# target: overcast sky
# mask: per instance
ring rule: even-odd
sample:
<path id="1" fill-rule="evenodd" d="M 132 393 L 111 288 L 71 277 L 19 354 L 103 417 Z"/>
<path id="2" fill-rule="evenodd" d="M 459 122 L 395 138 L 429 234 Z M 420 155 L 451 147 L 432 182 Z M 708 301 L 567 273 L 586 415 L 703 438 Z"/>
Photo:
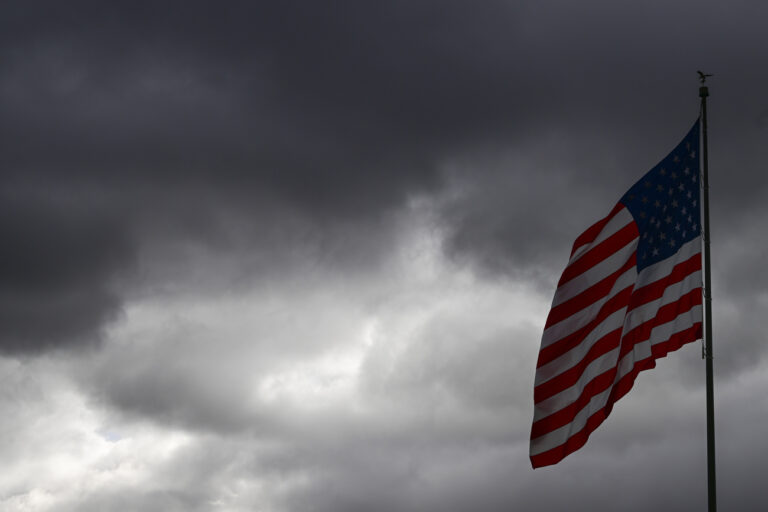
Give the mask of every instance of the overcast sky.
<path id="1" fill-rule="evenodd" d="M 699 114 L 697 68 L 710 73 L 709 127 L 719 503 L 723 510 L 764 511 L 768 448 L 768 314 L 767 234 L 768 198 L 768 6 L 763 2 L 471 1 L 73 2 L 3 1 L 0 17 L 0 510 L 11 511 L 488 512 L 518 510 L 700 511 L 706 506 L 704 367 L 699 343 L 688 345 L 645 373 L 583 448 L 555 466 L 532 471 L 528 457 L 535 361 L 550 300 L 576 235 L 610 210 L 625 191 L 681 140 Z"/>

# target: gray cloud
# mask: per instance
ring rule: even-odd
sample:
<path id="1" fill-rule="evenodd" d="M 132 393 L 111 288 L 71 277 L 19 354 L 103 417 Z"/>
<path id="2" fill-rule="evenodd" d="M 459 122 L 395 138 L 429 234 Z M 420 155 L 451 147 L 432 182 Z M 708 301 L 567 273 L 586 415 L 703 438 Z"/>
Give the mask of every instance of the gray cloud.
<path id="1" fill-rule="evenodd" d="M 8 353 L 33 353 L 59 346 L 76 346 L 95 343 L 99 337 L 99 327 L 116 316 L 120 296 L 115 291 L 121 270 L 131 267 L 133 255 L 130 242 L 119 218 L 115 218 L 104 205 L 92 204 L 77 197 L 66 197 L 44 186 L 31 194 L 8 190 L 0 207 L 0 233 L 4 246 L 0 260 L 0 304 L 0 351 Z M 34 195 L 34 203 L 28 200 Z"/>
<path id="2" fill-rule="evenodd" d="M 171 225 L 163 237 L 178 237 L 174 220 L 187 218 L 195 237 L 206 228 L 220 230 L 209 218 L 225 205 L 248 217 L 266 203 L 268 210 L 302 212 L 319 223 L 354 217 L 373 220 L 414 193 L 434 191 L 444 184 L 439 166 L 460 157 L 473 193 L 446 213 L 455 233 L 448 248 L 501 272 L 517 272 L 543 251 L 549 252 L 558 209 L 548 205 L 540 226 L 519 223 L 520 212 L 539 211 L 552 195 L 547 184 L 577 186 L 582 196 L 596 185 L 618 192 L 651 164 L 689 124 L 696 111 L 692 72 L 680 68 L 687 57 L 719 69 L 711 116 L 720 126 L 720 150 L 713 143 L 713 170 L 720 163 L 718 154 L 739 155 L 740 165 L 731 160 L 720 164 L 748 172 L 763 146 L 743 137 L 764 111 L 758 71 L 740 63 L 763 60 L 762 46 L 754 44 L 762 28 L 744 11 L 733 11 L 731 20 L 741 28 L 731 32 L 712 10 L 676 8 L 660 19 L 653 7 L 617 11 L 608 4 L 579 13 L 580 23 L 570 23 L 571 7 L 553 4 L 551 9 L 509 6 L 493 2 L 467 16 L 461 3 L 372 5 L 348 2 L 331 9 L 299 2 L 276 5 L 234 3 L 226 10 L 216 10 L 204 3 L 185 3 L 182 10 L 138 2 L 124 7 L 85 2 L 77 9 L 48 5 L 44 16 L 19 7 L 7 15 L 3 104 L 5 173 L 23 181 L 31 175 L 59 175 L 90 193 L 96 183 L 108 201 L 122 201 L 128 225 L 162 218 Z M 737 210 L 758 201 L 764 183 L 756 174 L 747 190 L 733 189 L 741 181 L 732 180 L 720 200 Z M 511 155 L 514 179 L 487 155 Z M 729 99 L 729 112 L 714 102 L 717 94 Z M 568 209 L 585 209 L 576 196 Z"/>
<path id="3" fill-rule="evenodd" d="M 697 347 L 686 347 L 646 374 L 584 449 L 554 468 L 531 472 L 526 459 L 535 353 L 547 304 L 574 236 L 607 212 L 624 191 L 674 145 L 697 116 L 696 68 L 713 72 L 709 110 L 720 451 L 722 504 L 745 510 L 759 510 L 761 469 L 765 350 L 763 338 L 766 173 L 765 6 L 744 2 L 722 6 L 685 2 L 676 5 L 546 2 L 337 2 L 228 2 L 224 7 L 206 2 L 5 2 L 0 21 L 0 377 L 10 390 L 24 390 L 21 374 L 41 391 L 0 394 L 5 427 L 29 455 L 0 442 L 10 475 L 0 480 L 0 503 L 23 510 L 248 510 L 271 507 L 275 510 L 559 510 L 577 503 L 594 510 L 700 510 L 704 503 L 702 373 Z M 51 461 L 52 470 L 32 480 L 25 460 Z M 42 417 L 62 424 L 71 438 L 38 428 Z M 59 496 L 54 505 L 39 496 Z"/>

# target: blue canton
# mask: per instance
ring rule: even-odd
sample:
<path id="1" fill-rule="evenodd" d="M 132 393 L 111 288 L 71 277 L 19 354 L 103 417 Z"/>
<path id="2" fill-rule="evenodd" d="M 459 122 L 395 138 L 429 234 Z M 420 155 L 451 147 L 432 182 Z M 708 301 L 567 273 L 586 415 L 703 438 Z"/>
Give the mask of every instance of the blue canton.
<path id="1" fill-rule="evenodd" d="M 674 255 L 682 245 L 700 235 L 700 191 L 699 122 L 697 121 L 683 140 L 674 150 L 634 185 L 629 190 L 620 201 L 630 212 L 638 226 L 640 238 L 637 251 L 637 266 L 638 272 L 651 265 Z"/>

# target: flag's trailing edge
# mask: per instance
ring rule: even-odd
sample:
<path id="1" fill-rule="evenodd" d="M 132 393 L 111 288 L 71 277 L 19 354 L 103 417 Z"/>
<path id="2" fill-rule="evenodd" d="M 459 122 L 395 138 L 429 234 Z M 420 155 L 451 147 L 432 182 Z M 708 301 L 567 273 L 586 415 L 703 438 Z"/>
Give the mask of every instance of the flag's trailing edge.
<path id="1" fill-rule="evenodd" d="M 655 367 L 655 360 L 702 337 L 702 263 L 701 258 L 699 124 L 698 120 L 683 140 L 673 151 L 629 189 L 609 214 L 582 233 L 574 243 L 569 261 L 560 279 L 545 326 L 537 366 L 534 391 L 534 415 L 531 435 L 530 458 L 534 468 L 555 464 L 584 445 L 593 431 L 608 417 L 615 402 L 631 390 L 638 372 Z"/>

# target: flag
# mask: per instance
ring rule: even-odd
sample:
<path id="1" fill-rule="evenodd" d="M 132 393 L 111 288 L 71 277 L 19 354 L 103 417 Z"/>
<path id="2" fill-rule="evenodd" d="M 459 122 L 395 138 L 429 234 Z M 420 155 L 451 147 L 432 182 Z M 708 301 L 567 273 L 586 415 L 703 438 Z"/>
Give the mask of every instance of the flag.
<path id="1" fill-rule="evenodd" d="M 655 360 L 702 337 L 702 287 L 699 125 L 698 120 L 677 147 L 627 191 L 607 216 L 583 232 L 574 242 L 569 261 L 560 279 L 544 329 L 537 365 L 534 389 L 534 415 L 531 435 L 530 458 L 534 468 L 554 464 L 584 445 L 593 431 L 608 417 L 615 402 L 630 390 L 639 371 L 655 367 Z"/>

